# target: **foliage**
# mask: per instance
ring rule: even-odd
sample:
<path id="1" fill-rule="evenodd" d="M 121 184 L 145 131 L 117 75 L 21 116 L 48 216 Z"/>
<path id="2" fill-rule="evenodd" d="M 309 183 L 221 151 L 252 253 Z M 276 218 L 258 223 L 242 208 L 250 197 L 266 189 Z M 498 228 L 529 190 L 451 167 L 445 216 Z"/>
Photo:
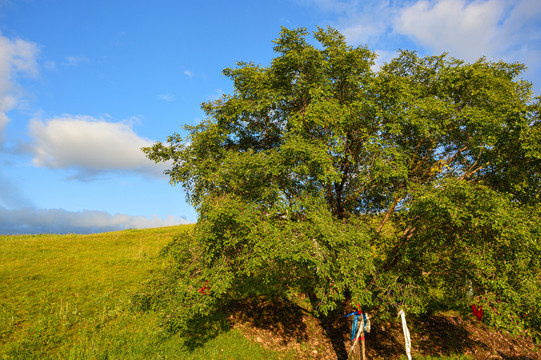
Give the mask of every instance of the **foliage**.
<path id="1" fill-rule="evenodd" d="M 499 193 L 486 186 L 452 179 L 441 180 L 440 187 L 418 194 L 407 215 L 407 222 L 416 229 L 402 248 L 394 272 L 409 274 L 409 282 L 423 289 L 425 301 L 430 301 L 429 289 L 440 289 L 445 298 L 465 301 L 464 305 L 473 304 L 485 308 L 483 321 L 522 332 L 527 329 L 539 329 L 539 307 L 541 296 L 539 291 L 541 251 L 539 244 L 541 227 L 539 207 L 521 206 L 508 195 Z"/>
<path id="2" fill-rule="evenodd" d="M 248 284 L 259 283 L 276 290 L 275 296 L 285 296 L 291 290 L 306 293 L 315 311 L 326 313 L 346 303 L 378 311 L 380 316 L 394 316 L 398 307 L 422 314 L 442 291 L 461 307 L 476 300 L 496 307 L 499 315 L 486 316 L 492 323 L 510 329 L 541 329 L 539 292 L 540 280 L 539 204 L 541 189 L 540 99 L 532 97 L 531 84 L 519 78 L 525 66 L 481 59 L 471 64 L 444 55 L 423 57 L 407 50 L 375 72 L 374 67 L 375 54 L 364 46 L 349 47 L 340 33 L 330 28 L 314 31 L 315 44 L 308 42 L 306 29 L 283 29 L 274 45 L 276 56 L 268 67 L 242 62 L 223 71 L 233 82 L 234 93 L 201 105 L 209 117 L 196 126 L 187 126 L 188 138 L 173 133 L 165 144 L 160 142 L 142 150 L 154 161 L 171 161 L 170 182 L 181 184 L 200 215 L 193 235 L 184 236 L 192 244 L 188 250 L 177 240 L 176 265 L 154 287 L 147 299 L 149 306 L 163 307 L 173 329 L 186 330 L 191 320 L 207 316 L 231 299 L 251 295 Z M 206 284 L 211 286 L 207 296 L 197 291 Z"/>

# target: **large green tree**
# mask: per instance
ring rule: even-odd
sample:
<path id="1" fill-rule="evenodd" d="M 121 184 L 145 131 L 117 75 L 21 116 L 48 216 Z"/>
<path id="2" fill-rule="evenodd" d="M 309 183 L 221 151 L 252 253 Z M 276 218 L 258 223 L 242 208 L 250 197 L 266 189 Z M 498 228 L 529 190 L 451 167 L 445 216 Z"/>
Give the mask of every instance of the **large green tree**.
<path id="1" fill-rule="evenodd" d="M 470 64 L 444 55 L 423 57 L 406 50 L 376 71 L 374 67 L 375 53 L 364 47 L 347 46 L 344 36 L 332 28 L 316 30 L 311 43 L 306 29 L 283 29 L 274 45 L 276 56 L 268 67 L 242 62 L 223 71 L 233 82 L 234 92 L 202 106 L 208 117 L 197 126 L 188 126 L 186 139 L 177 134 L 144 150 L 150 160 L 173 162 L 168 172 L 172 184 L 181 184 L 199 216 L 194 232 L 181 235 L 168 248 L 176 263 L 157 281 L 146 299 L 151 305 L 160 306 L 171 328 L 188 330 L 190 321 L 203 318 L 231 299 L 261 294 L 272 290 L 274 297 L 302 292 L 311 300 L 314 311 L 326 313 L 346 303 L 376 312 L 380 317 L 395 316 L 398 307 L 420 314 L 442 298 L 450 306 L 485 305 L 485 320 L 508 329 L 541 329 L 541 256 L 540 233 L 541 153 L 540 100 L 533 97 L 531 84 L 519 78 L 525 66 L 482 59 Z"/>

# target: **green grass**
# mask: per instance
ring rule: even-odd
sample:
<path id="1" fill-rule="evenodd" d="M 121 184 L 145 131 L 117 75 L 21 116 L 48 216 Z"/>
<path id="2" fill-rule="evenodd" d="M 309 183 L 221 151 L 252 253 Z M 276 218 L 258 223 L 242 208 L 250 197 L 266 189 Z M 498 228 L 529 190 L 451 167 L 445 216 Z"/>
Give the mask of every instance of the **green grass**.
<path id="1" fill-rule="evenodd" d="M 183 345 L 183 339 L 179 335 L 169 336 L 160 330 L 157 316 L 151 313 L 137 314 L 130 311 L 130 296 L 139 288 L 140 284 L 166 265 L 165 260 L 157 256 L 159 251 L 182 226 L 164 228 L 137 230 L 88 235 L 61 235 L 0 236 L 0 359 L 156 359 L 278 359 L 282 354 L 263 349 L 259 344 L 248 341 L 241 333 L 234 331 L 224 332 L 191 353 Z"/>

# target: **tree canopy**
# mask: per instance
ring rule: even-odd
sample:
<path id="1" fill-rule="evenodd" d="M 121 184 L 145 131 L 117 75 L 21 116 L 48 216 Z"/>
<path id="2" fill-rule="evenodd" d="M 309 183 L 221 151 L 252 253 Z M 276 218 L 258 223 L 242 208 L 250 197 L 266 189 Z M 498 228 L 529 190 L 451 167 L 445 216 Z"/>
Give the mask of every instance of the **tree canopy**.
<path id="1" fill-rule="evenodd" d="M 185 126 L 189 136 L 174 135 L 143 150 L 152 161 L 173 161 L 169 173 L 171 184 L 181 184 L 199 216 L 195 230 L 178 237 L 167 249 L 176 262 L 156 284 L 147 300 L 164 311 L 171 329 L 187 329 L 189 321 L 207 316 L 230 299 L 259 294 L 271 288 L 274 296 L 288 296 L 292 291 L 306 294 L 316 312 L 326 313 L 346 303 L 376 312 L 380 316 L 395 316 L 398 307 L 417 314 L 428 311 L 437 301 L 451 306 L 485 305 L 485 320 L 511 330 L 541 330 L 541 252 L 540 235 L 541 153 L 540 98 L 533 95 L 532 84 L 519 78 L 526 67 L 517 63 L 492 62 L 482 58 L 472 64 L 443 55 L 421 57 L 412 51 L 401 51 L 395 59 L 375 70 L 375 53 L 363 46 L 348 46 L 343 35 L 331 28 L 317 28 L 311 40 L 306 29 L 283 29 L 274 44 L 276 56 L 267 67 L 244 61 L 222 72 L 233 82 L 234 92 L 201 105 L 208 117 L 197 126 Z"/>

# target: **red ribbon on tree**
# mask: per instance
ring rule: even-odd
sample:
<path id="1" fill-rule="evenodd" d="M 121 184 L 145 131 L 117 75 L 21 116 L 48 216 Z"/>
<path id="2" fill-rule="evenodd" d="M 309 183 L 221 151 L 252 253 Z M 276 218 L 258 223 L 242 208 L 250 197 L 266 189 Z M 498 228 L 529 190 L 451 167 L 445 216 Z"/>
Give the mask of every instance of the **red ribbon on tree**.
<path id="1" fill-rule="evenodd" d="M 208 284 L 208 280 L 204 283 L 203 287 L 202 287 L 198 290 L 201 294 L 205 295 L 209 295 L 208 291 L 207 290 L 211 291 L 210 290 L 210 287 L 206 284 Z"/>
<path id="2" fill-rule="evenodd" d="M 473 313 L 476 318 L 481 321 L 482 319 L 483 314 L 483 310 L 482 305 L 481 306 L 480 304 L 478 308 L 476 308 L 475 304 L 473 304 L 471 305 L 472 311 Z"/>

